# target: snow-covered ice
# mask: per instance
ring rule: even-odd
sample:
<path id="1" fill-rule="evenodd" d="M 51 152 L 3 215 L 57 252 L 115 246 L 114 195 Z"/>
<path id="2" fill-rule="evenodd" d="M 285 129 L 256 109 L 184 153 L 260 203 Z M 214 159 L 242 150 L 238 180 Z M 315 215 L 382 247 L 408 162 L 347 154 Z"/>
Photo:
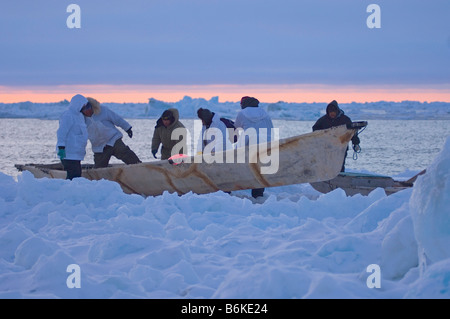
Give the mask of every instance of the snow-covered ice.
<path id="1" fill-rule="evenodd" d="M 450 137 L 441 152 L 423 175 L 417 179 L 414 188 L 402 191 L 387 197 L 381 188 L 366 196 L 357 195 L 348 197 L 339 189 L 327 194 L 319 194 L 308 185 L 295 185 L 268 189 L 263 200 L 251 200 L 244 191 L 228 194 L 221 192 L 205 195 L 188 194 L 181 196 L 165 193 L 159 197 L 144 197 L 124 194 L 117 183 L 106 181 L 36 179 L 28 172 L 19 175 L 17 179 L 0 173 L 0 298 L 302 298 L 450 298 L 450 251 L 448 247 L 450 232 Z M 81 288 L 68 288 L 68 278 L 76 274 Z M 67 272 L 69 265 L 79 265 L 79 272 Z"/>

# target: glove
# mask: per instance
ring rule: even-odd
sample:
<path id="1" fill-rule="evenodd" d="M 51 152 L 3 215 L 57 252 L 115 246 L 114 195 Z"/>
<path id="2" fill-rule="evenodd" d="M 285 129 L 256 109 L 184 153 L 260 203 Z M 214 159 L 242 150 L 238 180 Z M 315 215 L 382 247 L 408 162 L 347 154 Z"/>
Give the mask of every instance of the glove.
<path id="1" fill-rule="evenodd" d="M 153 157 L 156 159 L 157 157 L 156 156 L 157 150 L 152 150 Z"/>
<path id="2" fill-rule="evenodd" d="M 65 159 L 66 155 L 65 148 L 59 147 L 58 153 L 57 154 L 60 159 L 61 160 Z"/>
<path id="3" fill-rule="evenodd" d="M 132 138 L 133 134 L 131 126 L 126 132 L 128 134 L 129 138 Z"/>
<path id="4" fill-rule="evenodd" d="M 352 142 L 352 144 L 357 145 L 361 144 L 360 143 L 360 140 L 358 136 L 359 135 L 354 135 L 351 140 Z"/>

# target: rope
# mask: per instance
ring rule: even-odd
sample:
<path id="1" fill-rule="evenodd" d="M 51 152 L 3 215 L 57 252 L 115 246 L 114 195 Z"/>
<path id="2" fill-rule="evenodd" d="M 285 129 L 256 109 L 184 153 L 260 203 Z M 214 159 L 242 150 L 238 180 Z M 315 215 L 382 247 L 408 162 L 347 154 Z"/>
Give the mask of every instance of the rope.
<path id="1" fill-rule="evenodd" d="M 354 152 L 353 155 L 353 160 L 357 160 L 358 158 L 358 154 L 361 153 L 362 149 L 359 145 L 352 145 L 352 148 Z M 357 136 L 366 129 L 367 125 L 366 126 L 361 129 L 361 130 L 356 133 L 356 137 Z"/>
<path id="2" fill-rule="evenodd" d="M 360 146 L 358 145 L 353 145 L 352 147 L 354 152 L 353 155 L 353 160 L 357 160 L 358 158 L 358 154 L 361 153 L 362 150 Z"/>

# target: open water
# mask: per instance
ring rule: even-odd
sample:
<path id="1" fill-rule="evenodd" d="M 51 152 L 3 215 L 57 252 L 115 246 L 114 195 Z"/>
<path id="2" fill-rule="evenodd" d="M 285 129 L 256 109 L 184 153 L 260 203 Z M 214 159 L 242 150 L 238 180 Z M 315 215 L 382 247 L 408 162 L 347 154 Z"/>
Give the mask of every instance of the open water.
<path id="1" fill-rule="evenodd" d="M 347 170 L 363 171 L 392 176 L 398 176 L 408 172 L 418 172 L 427 167 L 441 150 L 447 137 L 450 133 L 450 121 L 446 120 L 370 120 L 365 130 L 360 133 L 362 151 L 357 156 L 357 160 L 353 159 L 354 152 L 349 149 L 346 165 Z M 16 176 L 20 173 L 15 169 L 14 164 L 59 162 L 55 150 L 58 120 L 24 119 L 17 119 L 1 118 L 0 143 L 1 154 L 0 159 L 0 171 L 11 176 Z M 150 151 L 152 136 L 156 120 L 152 119 L 128 119 L 133 128 L 134 134 L 132 140 L 124 133 L 124 142 L 132 148 L 142 161 L 150 161 L 154 160 Z M 279 128 L 280 138 L 303 134 L 310 132 L 314 121 L 294 121 L 274 120 L 274 126 Z M 86 157 L 84 163 L 93 163 L 93 154 L 88 143 Z M 186 127 L 193 133 L 194 120 L 182 120 Z M 120 163 L 114 157 L 111 163 Z"/>

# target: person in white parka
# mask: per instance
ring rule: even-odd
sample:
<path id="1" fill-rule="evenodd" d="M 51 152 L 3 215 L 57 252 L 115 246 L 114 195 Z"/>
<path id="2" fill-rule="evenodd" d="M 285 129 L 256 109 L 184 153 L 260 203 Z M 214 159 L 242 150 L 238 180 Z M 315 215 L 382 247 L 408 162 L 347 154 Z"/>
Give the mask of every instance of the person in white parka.
<path id="1" fill-rule="evenodd" d="M 271 141 L 273 137 L 271 134 L 271 129 L 273 129 L 273 124 L 271 119 L 267 112 L 259 106 L 259 101 L 253 97 L 245 96 L 241 98 L 241 110 L 237 115 L 235 122 L 236 129 L 241 129 L 244 131 L 240 135 L 237 142 L 237 147 L 242 147 L 246 145 L 263 143 Z M 252 189 L 251 193 L 253 198 L 262 197 L 265 190 L 264 188 L 258 188 L 256 189 Z"/>
<path id="2" fill-rule="evenodd" d="M 105 106 L 100 104 L 95 98 L 87 97 L 92 109 L 84 113 L 88 132 L 88 137 L 91 143 L 94 154 L 94 168 L 107 167 L 112 156 L 116 157 L 126 164 L 136 164 L 141 162 L 137 155 L 124 143 L 122 139 L 123 135 L 117 127 L 122 128 L 128 135 L 130 139 L 133 136 L 132 127 L 128 122 L 116 113 Z"/>
<path id="3" fill-rule="evenodd" d="M 198 152 L 203 152 L 207 145 L 210 152 L 222 152 L 228 150 L 233 149 L 233 146 L 231 142 L 229 137 L 229 133 L 226 126 L 218 114 L 210 111 L 209 109 L 199 108 L 197 111 L 198 118 L 202 120 L 202 130 L 199 139 L 197 148 Z"/>
<path id="4" fill-rule="evenodd" d="M 82 95 L 78 94 L 73 96 L 70 102 L 69 107 L 59 118 L 59 126 L 57 130 L 57 149 L 58 155 L 67 173 L 66 179 L 72 179 L 77 177 L 81 177 L 81 162 L 84 158 L 86 153 L 86 147 L 88 139 L 88 134 L 84 116 L 82 112 L 91 107 L 86 97 Z"/>

